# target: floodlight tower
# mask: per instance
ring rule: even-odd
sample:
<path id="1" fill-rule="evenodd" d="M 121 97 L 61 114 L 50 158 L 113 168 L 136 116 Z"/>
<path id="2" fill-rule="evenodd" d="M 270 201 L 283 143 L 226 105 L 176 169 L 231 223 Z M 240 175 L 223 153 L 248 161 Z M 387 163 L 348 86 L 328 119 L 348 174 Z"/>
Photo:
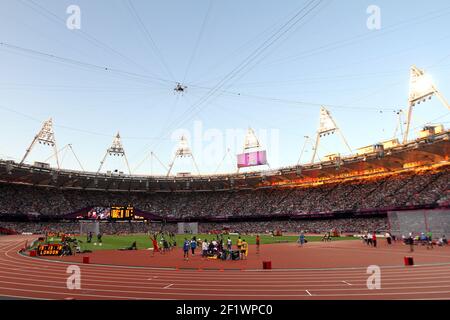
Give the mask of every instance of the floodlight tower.
<path id="1" fill-rule="evenodd" d="M 242 155 L 238 155 L 238 166 L 237 173 L 239 173 L 241 168 L 257 166 L 262 165 L 266 165 L 270 170 L 270 166 L 266 158 L 266 151 L 262 150 L 260 142 L 253 129 L 249 127 L 246 134 L 244 142 L 243 151 Z M 253 155 L 257 157 L 251 160 L 248 159 L 243 162 L 245 163 L 240 163 L 239 157 L 246 157 L 249 155 Z"/>
<path id="2" fill-rule="evenodd" d="M 248 151 L 250 149 L 256 149 L 261 147 L 259 140 L 256 135 L 253 129 L 249 127 L 246 134 L 244 142 L 243 151 L 244 152 Z"/>
<path id="3" fill-rule="evenodd" d="M 351 153 L 353 152 L 344 136 L 334 120 L 329 110 L 322 106 L 320 112 L 320 116 L 319 127 L 316 136 L 316 140 L 314 145 L 313 154 L 311 161 L 311 164 L 313 164 L 315 160 L 317 153 L 318 148 L 320 144 L 320 140 L 322 137 L 334 134 L 337 132 L 350 152 Z"/>
<path id="4" fill-rule="evenodd" d="M 450 110 L 450 105 L 442 94 L 438 90 L 434 84 L 431 76 L 424 71 L 412 65 L 410 73 L 410 80 L 409 105 L 407 119 L 406 128 L 403 140 L 403 143 L 407 143 L 410 128 L 413 109 L 414 106 L 421 103 L 431 99 L 433 95 L 436 95 L 442 104 Z"/>
<path id="5" fill-rule="evenodd" d="M 123 157 L 127 167 L 129 173 L 131 176 L 131 171 L 129 165 L 123 145 L 121 141 L 120 133 L 118 132 L 113 141 L 111 147 L 107 149 L 105 155 L 100 163 L 100 166 L 97 172 L 97 174 L 100 172 L 106 159 L 108 155 L 111 156 L 119 156 Z"/>
<path id="6" fill-rule="evenodd" d="M 51 117 L 50 119 L 44 122 L 42 127 L 38 133 L 34 138 L 32 142 L 26 151 L 26 152 L 20 163 L 22 165 L 30 153 L 32 149 L 35 145 L 37 143 L 52 147 L 54 151 L 54 155 L 56 159 L 58 171 L 60 168 L 57 146 L 56 145 L 56 141 L 54 132 L 53 127 L 53 122 Z"/>
<path id="7" fill-rule="evenodd" d="M 191 158 L 196 169 L 198 174 L 200 175 L 200 172 L 196 163 L 195 159 L 189 146 L 187 138 L 183 135 L 180 139 L 178 147 L 175 153 L 174 158 L 170 164 L 167 173 L 167 177 L 169 176 L 175 162 L 177 158 L 191 157 L 189 158 Z"/>

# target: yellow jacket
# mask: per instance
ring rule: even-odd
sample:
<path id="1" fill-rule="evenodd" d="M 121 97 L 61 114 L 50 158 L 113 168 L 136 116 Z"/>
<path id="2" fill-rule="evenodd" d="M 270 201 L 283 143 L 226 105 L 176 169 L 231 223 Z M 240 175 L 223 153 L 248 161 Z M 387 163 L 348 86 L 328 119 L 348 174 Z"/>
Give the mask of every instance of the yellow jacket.
<path id="1" fill-rule="evenodd" d="M 242 241 L 242 245 L 241 250 L 244 250 L 245 252 L 245 256 L 249 255 L 248 254 L 248 243 L 244 241 L 243 243 Z"/>

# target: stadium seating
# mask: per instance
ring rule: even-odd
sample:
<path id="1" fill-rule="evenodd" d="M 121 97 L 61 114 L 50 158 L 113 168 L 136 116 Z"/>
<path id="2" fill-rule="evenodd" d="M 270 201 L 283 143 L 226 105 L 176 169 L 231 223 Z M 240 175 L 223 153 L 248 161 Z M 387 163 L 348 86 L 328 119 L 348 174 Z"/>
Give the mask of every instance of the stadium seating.
<path id="1" fill-rule="evenodd" d="M 10 184 L 0 184 L 0 215 L 35 214 L 47 216 L 61 216 L 75 212 L 81 209 L 94 206 L 107 207 L 119 204 L 131 204 L 136 208 L 163 217 L 183 218 L 192 217 L 229 217 L 272 216 L 276 215 L 326 213 L 330 212 L 372 210 L 387 208 L 401 208 L 407 206 L 436 205 L 448 203 L 449 195 L 449 170 L 434 172 L 429 171 L 421 173 L 412 172 L 345 182 L 308 187 L 284 189 L 273 188 L 256 190 L 234 191 L 167 193 L 143 193 L 73 190 Z"/>

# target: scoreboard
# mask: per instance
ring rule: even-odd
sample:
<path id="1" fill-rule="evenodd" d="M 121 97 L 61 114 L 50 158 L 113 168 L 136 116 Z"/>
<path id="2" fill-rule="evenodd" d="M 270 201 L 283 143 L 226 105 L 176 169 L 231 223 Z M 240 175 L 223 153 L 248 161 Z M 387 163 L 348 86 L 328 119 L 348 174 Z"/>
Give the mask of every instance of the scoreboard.
<path id="1" fill-rule="evenodd" d="M 44 244 L 38 246 L 37 254 L 40 256 L 57 256 L 61 255 L 63 249 L 63 245 L 59 244 Z"/>
<path id="2" fill-rule="evenodd" d="M 134 217 L 134 208 L 131 206 L 113 206 L 112 208 L 111 206 L 110 216 L 111 220 L 132 220 Z"/>

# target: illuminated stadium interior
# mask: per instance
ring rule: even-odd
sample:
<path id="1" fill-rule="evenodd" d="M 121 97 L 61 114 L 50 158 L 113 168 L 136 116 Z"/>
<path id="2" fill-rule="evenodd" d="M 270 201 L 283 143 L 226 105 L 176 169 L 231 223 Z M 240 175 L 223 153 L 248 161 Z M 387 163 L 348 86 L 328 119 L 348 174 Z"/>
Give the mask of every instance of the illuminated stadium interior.
<path id="1" fill-rule="evenodd" d="M 0 16 L 10 28 L 0 28 L 0 66 L 10 72 L 0 73 L 0 142 L 0 299 L 175 299 L 179 300 L 278 299 L 450 299 L 450 248 L 446 237 L 450 234 L 450 114 L 447 34 L 433 31 L 443 29 L 450 7 L 442 1 L 442 8 L 407 9 L 419 16 L 399 21 L 384 28 L 355 33 L 337 40 L 328 27 L 341 6 L 326 0 L 287 1 L 286 7 L 267 3 L 257 5 L 261 12 L 256 15 L 252 4 L 218 3 L 210 0 L 208 5 L 177 0 L 155 3 L 135 0 L 117 1 L 108 12 L 112 17 L 102 16 L 97 3 L 82 1 L 60 16 L 61 4 L 22 0 L 10 5 L 15 18 L 20 9 L 29 23 L 18 26 L 12 38 L 13 20 Z M 86 274 L 82 289 L 66 287 L 67 266 Z M 371 288 L 365 278 L 373 265 L 383 271 L 383 288 Z M 359 10 L 354 2 L 335 31 L 345 33 Z M 109 32 L 98 21 L 118 22 Z M 78 26 L 78 9 L 90 19 Z M 397 4 L 390 3 L 390 14 L 401 11 Z M 230 283 L 223 274 L 232 275 L 236 283 Z M 422 38 L 434 43 L 431 51 Z M 64 22 L 64 31 L 54 27 Z M 65 21 L 68 12 L 74 20 Z"/>

